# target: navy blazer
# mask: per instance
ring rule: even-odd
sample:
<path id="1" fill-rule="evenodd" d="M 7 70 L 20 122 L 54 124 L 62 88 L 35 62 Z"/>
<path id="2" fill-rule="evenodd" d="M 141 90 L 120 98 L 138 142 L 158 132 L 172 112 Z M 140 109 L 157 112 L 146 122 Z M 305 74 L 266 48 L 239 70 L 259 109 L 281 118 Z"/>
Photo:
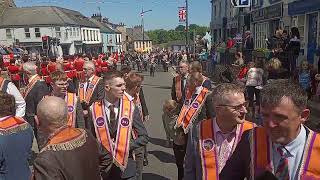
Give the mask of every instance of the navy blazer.
<path id="1" fill-rule="evenodd" d="M 22 131 L 17 132 L 9 135 L 0 135 L 0 180 L 30 180 L 31 174 L 28 161 L 30 160 L 31 156 L 31 151 L 33 139 L 33 131 L 30 125 L 28 128 Z"/>

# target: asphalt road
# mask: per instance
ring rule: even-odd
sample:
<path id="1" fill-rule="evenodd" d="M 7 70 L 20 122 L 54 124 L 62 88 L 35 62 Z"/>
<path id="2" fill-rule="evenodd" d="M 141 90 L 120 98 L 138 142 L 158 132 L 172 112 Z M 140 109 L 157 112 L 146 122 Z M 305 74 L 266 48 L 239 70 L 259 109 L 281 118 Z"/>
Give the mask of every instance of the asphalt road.
<path id="1" fill-rule="evenodd" d="M 171 92 L 172 77 L 171 73 L 165 72 L 156 72 L 154 77 L 150 77 L 148 73 L 146 72 L 142 74 L 146 75 L 145 76 L 143 87 L 144 93 L 150 116 L 150 120 L 146 123 L 146 127 L 148 131 L 150 137 L 150 141 L 147 147 L 149 154 L 148 158 L 149 160 L 149 165 L 144 169 L 143 180 L 177 180 L 177 170 L 174 157 L 172 148 L 165 147 L 165 141 L 166 137 L 162 122 L 162 105 L 165 100 L 171 98 L 170 92 Z"/>

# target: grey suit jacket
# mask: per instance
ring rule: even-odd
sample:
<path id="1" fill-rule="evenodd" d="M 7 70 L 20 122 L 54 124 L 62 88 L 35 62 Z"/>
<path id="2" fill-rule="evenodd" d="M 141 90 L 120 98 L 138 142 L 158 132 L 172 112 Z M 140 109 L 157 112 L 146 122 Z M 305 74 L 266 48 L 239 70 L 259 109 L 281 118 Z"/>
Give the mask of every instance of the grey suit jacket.
<path id="1" fill-rule="evenodd" d="M 192 129 L 189 132 L 188 140 L 185 158 L 184 178 L 184 180 L 202 180 L 202 176 L 201 159 L 199 153 L 199 125 L 197 124 L 198 125 L 194 125 Z"/>

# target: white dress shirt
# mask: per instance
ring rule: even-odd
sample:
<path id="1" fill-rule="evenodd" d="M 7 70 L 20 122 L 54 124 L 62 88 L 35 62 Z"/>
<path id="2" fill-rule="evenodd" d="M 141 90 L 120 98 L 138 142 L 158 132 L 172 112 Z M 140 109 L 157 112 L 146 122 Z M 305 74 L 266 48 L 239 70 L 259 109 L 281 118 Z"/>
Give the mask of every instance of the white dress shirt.
<path id="1" fill-rule="evenodd" d="M 15 100 L 16 116 L 19 117 L 24 117 L 25 115 L 26 103 L 24 99 L 19 91 L 15 85 L 11 82 L 9 82 L 8 85 L 6 92 L 11 95 L 14 96 Z"/>
<path id="2" fill-rule="evenodd" d="M 109 102 L 105 99 L 104 98 L 105 107 L 105 111 L 109 124 L 110 122 L 110 108 L 109 110 L 110 105 L 114 105 L 114 111 L 117 119 L 119 111 L 119 108 L 120 104 L 119 106 L 120 101 L 119 100 L 115 103 L 113 104 Z"/>

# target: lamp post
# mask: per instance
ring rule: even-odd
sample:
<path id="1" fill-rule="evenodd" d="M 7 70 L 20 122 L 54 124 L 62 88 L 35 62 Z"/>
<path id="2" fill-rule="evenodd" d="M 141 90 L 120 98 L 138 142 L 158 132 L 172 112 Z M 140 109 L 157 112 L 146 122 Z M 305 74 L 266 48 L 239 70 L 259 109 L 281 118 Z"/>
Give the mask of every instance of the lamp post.
<path id="1" fill-rule="evenodd" d="M 141 22 L 142 26 L 142 31 L 143 41 L 143 45 L 142 50 L 143 52 L 145 47 L 145 43 L 144 28 L 144 14 L 148 12 L 149 12 L 153 11 L 151 10 L 144 11 L 142 7 L 142 10 L 140 14 L 142 18 Z"/>

